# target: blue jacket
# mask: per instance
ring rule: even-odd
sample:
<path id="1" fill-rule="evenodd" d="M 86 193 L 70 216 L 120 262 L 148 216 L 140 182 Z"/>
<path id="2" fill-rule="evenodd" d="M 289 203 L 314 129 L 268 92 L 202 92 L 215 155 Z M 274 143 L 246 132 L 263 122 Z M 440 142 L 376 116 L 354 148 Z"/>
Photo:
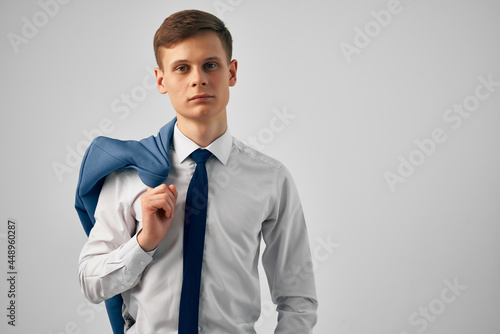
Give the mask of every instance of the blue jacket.
<path id="1" fill-rule="evenodd" d="M 151 136 L 138 141 L 123 141 L 101 136 L 94 139 L 83 157 L 76 192 L 75 206 L 83 227 L 88 236 L 95 223 L 94 215 L 100 192 L 106 176 L 117 169 L 124 168 L 133 168 L 137 170 L 139 176 L 143 183 L 150 187 L 155 187 L 163 183 L 167 177 L 170 170 L 169 153 L 169 147 L 177 118 L 174 119 L 161 128 L 157 136 Z M 124 321 L 122 317 L 122 298 L 119 294 L 105 301 L 108 314 L 114 334 L 123 333 L 124 327 Z"/>

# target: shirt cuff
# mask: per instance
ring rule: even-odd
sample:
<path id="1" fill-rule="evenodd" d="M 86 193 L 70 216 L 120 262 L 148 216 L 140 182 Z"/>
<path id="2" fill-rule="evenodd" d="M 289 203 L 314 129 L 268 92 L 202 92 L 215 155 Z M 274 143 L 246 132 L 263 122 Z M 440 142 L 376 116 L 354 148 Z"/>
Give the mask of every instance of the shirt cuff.
<path id="1" fill-rule="evenodd" d="M 149 252 L 143 250 L 138 243 L 136 235 L 135 235 L 118 250 L 118 256 L 124 264 L 126 268 L 129 268 L 130 276 L 139 275 L 153 259 L 154 254 L 156 249 Z"/>

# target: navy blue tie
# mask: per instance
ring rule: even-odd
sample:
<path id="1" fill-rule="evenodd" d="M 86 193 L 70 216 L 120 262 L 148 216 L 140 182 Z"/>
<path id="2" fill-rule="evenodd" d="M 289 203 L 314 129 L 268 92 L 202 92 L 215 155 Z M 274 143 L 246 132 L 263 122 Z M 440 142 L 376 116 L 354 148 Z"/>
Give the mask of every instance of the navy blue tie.
<path id="1" fill-rule="evenodd" d="M 212 155 L 210 151 L 203 149 L 198 149 L 191 154 L 191 157 L 197 164 L 192 178 L 189 185 L 186 200 L 184 226 L 183 277 L 179 315 L 179 334 L 198 334 L 199 298 L 205 234 L 208 193 L 208 181 L 205 163 Z"/>

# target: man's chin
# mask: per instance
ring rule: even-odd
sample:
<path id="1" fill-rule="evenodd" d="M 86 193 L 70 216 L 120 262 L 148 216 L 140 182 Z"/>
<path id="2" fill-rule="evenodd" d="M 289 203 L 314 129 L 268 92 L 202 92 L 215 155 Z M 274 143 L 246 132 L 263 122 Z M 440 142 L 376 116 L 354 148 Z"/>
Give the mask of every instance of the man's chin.
<path id="1" fill-rule="evenodd" d="M 216 121 L 220 120 L 222 115 L 226 110 L 219 111 L 215 111 L 213 107 L 211 108 L 207 106 L 197 106 L 196 108 L 192 108 L 191 110 L 183 112 L 177 112 L 178 118 L 181 117 L 191 121 L 197 122 L 201 122 Z"/>

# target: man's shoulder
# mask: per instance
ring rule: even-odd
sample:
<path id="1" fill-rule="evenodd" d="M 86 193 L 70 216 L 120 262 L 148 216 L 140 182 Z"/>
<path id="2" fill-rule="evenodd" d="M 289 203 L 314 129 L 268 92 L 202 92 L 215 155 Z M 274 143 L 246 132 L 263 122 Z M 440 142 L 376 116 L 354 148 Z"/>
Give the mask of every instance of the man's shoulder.
<path id="1" fill-rule="evenodd" d="M 105 185 L 114 187 L 123 191 L 126 189 L 135 189 L 139 191 L 146 187 L 141 180 L 136 169 L 132 168 L 123 167 L 114 171 L 107 175 L 105 181 Z"/>
<path id="2" fill-rule="evenodd" d="M 233 136 L 232 152 L 238 154 L 243 158 L 248 160 L 254 163 L 263 165 L 275 170 L 282 169 L 283 165 L 280 161 L 249 146 L 243 142 L 234 137 Z"/>
<path id="3" fill-rule="evenodd" d="M 136 170 L 133 168 L 121 167 L 110 173 L 107 177 L 109 178 L 113 177 L 121 179 L 131 179 L 138 178 L 138 174 Z"/>

